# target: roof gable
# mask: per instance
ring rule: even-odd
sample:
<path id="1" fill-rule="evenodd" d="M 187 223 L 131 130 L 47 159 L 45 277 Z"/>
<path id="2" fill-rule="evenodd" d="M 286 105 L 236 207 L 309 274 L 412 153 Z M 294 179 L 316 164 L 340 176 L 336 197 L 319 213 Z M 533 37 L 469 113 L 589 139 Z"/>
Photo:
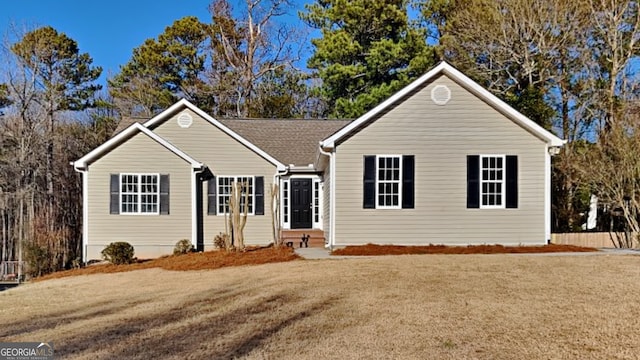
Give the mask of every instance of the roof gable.
<path id="1" fill-rule="evenodd" d="M 196 106 L 185 99 L 182 99 L 161 113 L 143 123 L 144 127 L 151 129 L 168 120 L 178 111 L 184 108 L 188 108 L 206 121 L 248 148 L 277 167 L 280 171 L 286 168 L 284 164 L 239 134 L 212 117 Z"/>
<path id="2" fill-rule="evenodd" d="M 199 162 L 158 135 L 138 123 L 134 123 L 126 129 L 122 131 L 115 136 L 93 150 L 81 158 L 72 163 L 76 169 L 86 169 L 90 163 L 94 162 L 138 133 L 142 133 L 158 143 L 188 163 L 194 168 L 199 169 L 204 167 L 204 164 Z"/>
<path id="3" fill-rule="evenodd" d="M 324 148 L 333 148 L 339 143 L 343 141 L 356 131 L 366 126 L 377 119 L 377 116 L 382 113 L 395 104 L 401 101 L 415 90 L 433 80 L 440 75 L 446 75 L 472 93 L 491 106 L 497 109 L 514 122 L 551 146 L 562 146 L 566 141 L 559 138 L 543 128 L 504 102 L 474 81 L 449 64 L 443 61 L 435 67 L 390 97 L 331 136 L 321 141 L 320 146 Z"/>

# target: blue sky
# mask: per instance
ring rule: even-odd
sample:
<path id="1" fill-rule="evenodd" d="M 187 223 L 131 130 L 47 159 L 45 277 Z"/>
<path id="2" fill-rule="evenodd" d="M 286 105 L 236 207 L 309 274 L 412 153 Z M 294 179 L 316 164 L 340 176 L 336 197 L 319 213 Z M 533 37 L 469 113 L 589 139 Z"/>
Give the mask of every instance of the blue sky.
<path id="1" fill-rule="evenodd" d="M 107 77 L 119 72 L 119 66 L 124 64 L 131 58 L 132 50 L 140 45 L 148 38 L 155 38 L 176 20 L 186 16 L 196 16 L 203 22 L 210 23 L 210 15 L 207 8 L 212 0 L 109 0 L 97 2 L 84 0 L 3 0 L 0 9 L 0 34 L 3 38 L 12 23 L 21 28 L 25 26 L 30 30 L 42 26 L 49 25 L 73 39 L 77 42 L 81 52 L 87 52 L 93 57 L 94 65 L 103 67 L 103 74 L 99 82 L 104 84 Z M 292 20 L 297 15 L 296 10 L 292 10 Z M 297 5 L 300 10 L 303 5 Z"/>

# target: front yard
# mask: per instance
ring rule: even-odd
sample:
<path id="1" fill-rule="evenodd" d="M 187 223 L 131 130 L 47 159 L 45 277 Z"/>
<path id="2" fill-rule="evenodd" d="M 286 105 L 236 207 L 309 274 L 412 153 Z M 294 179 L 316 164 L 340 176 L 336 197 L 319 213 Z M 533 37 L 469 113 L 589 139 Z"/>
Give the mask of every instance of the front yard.
<path id="1" fill-rule="evenodd" d="M 0 338 L 4 341 L 54 341 L 58 356 L 75 359 L 116 358 L 159 359 L 266 358 L 289 359 L 404 358 L 437 359 L 556 359 L 635 359 L 640 352 L 637 336 L 640 331 L 640 256 L 610 255 L 577 256 L 481 255 L 413 255 L 348 259 L 300 261 L 182 272 L 155 268 L 121 273 L 86 275 L 35 282 L 0 293 Z"/>

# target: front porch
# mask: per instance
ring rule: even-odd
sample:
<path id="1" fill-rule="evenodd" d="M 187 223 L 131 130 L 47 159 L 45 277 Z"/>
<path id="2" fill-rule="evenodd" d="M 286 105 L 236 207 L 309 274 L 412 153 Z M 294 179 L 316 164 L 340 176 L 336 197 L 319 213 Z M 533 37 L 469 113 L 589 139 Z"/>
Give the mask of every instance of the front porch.
<path id="1" fill-rule="evenodd" d="M 320 229 L 287 229 L 285 230 L 281 230 L 281 238 L 283 242 L 286 246 L 290 246 L 296 248 L 304 247 L 319 248 L 325 248 L 325 240 L 324 231 Z M 308 236 L 308 240 L 306 242 L 302 240 L 302 236 Z"/>

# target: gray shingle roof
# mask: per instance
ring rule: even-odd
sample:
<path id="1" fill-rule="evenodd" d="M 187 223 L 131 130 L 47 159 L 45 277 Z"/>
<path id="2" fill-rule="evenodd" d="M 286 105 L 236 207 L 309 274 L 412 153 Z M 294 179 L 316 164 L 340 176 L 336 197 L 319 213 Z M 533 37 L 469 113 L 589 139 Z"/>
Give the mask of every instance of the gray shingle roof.
<path id="1" fill-rule="evenodd" d="M 306 166 L 314 163 L 316 154 L 320 141 L 328 137 L 349 123 L 351 120 L 322 120 L 300 119 L 225 119 L 219 121 L 281 162 L 286 165 L 293 164 L 299 166 Z"/>

